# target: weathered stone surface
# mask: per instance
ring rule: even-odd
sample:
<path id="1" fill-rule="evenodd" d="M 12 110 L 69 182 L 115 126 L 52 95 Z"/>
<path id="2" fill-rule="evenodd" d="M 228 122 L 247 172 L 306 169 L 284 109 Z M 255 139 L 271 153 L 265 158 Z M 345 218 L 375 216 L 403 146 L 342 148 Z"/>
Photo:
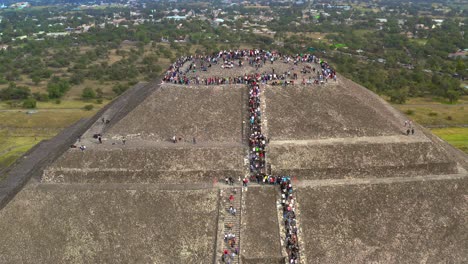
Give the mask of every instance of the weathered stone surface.
<path id="1" fill-rule="evenodd" d="M 279 229 L 278 216 L 276 202 L 278 191 L 275 187 L 268 187 L 266 188 L 250 188 L 244 194 L 245 206 L 242 212 L 241 247 L 241 256 L 245 263 L 279 263 L 270 261 L 274 260 L 282 260 Z"/>
<path id="2" fill-rule="evenodd" d="M 78 149 L 71 149 L 56 161 L 52 166 L 45 170 L 42 178 L 44 182 L 62 183 L 66 182 L 99 183 L 111 182 L 128 183 L 179 183 L 212 182 L 214 178 L 218 178 L 231 176 L 237 178 L 243 175 L 243 157 L 245 150 L 241 147 L 235 147 L 227 149 L 220 147 L 212 147 L 206 148 L 192 147 L 157 148 L 107 149 L 92 148 L 83 152 Z"/>
<path id="3" fill-rule="evenodd" d="M 199 86 L 193 88 L 164 84 L 155 92 L 111 129 L 108 133 L 115 136 L 124 136 L 130 134 L 140 134 L 141 138 L 157 141 L 169 141 L 173 135 L 191 140 L 194 136 L 198 142 L 211 141 L 224 141 L 241 142 L 242 134 L 242 123 L 245 112 L 242 106 L 246 104 L 246 86 L 242 85 L 224 87 L 220 86 L 205 87 Z"/>
<path id="4" fill-rule="evenodd" d="M 36 187 L 29 187 L 21 191 L 0 213 L 0 231 L 2 239 L 0 246 L 0 263 L 165 263 L 209 263 L 213 261 L 217 205 L 217 192 L 208 190 L 188 191 L 139 190 L 137 187 L 124 189 L 117 188 L 113 190 L 89 187 L 85 190 L 59 186 L 41 185 Z"/>
<path id="5" fill-rule="evenodd" d="M 468 177 L 459 179 L 449 180 L 417 181 L 401 183 L 395 182 L 391 183 L 331 186 L 298 189 L 298 202 L 300 206 L 299 222 L 302 227 L 303 251 L 307 256 L 307 263 L 468 263 L 468 200 Z"/>
<path id="6" fill-rule="evenodd" d="M 395 119 L 395 114 L 388 109 L 379 98 L 364 89 L 350 86 L 343 86 L 340 80 L 338 84 L 319 86 L 307 86 L 297 85 L 284 88 L 276 86 L 268 87 L 265 91 L 266 109 L 265 114 L 268 119 L 268 132 L 271 139 L 275 140 L 296 139 L 294 140 L 343 137 L 380 136 L 401 134 L 404 119 Z"/>
<path id="7" fill-rule="evenodd" d="M 83 152 L 76 149 L 71 149 L 54 163 L 54 167 L 59 168 L 73 168 L 84 169 L 89 168 L 104 169 L 109 168 L 135 170 L 175 170 L 173 171 L 188 169 L 194 170 L 207 169 L 213 170 L 220 169 L 238 169 L 243 163 L 242 155 L 244 150 L 241 148 L 226 149 L 222 148 L 156 148 L 154 149 L 113 149 L 115 150 L 97 149 L 87 150 Z"/>
<path id="8" fill-rule="evenodd" d="M 406 177 L 431 174 L 448 174 L 457 173 L 457 164 L 449 159 L 443 150 L 437 145 L 430 141 L 414 142 L 401 142 L 376 143 L 361 142 L 357 143 L 338 143 L 332 142 L 325 144 L 316 144 L 312 143 L 303 145 L 286 144 L 282 145 L 271 144 L 269 154 L 269 162 L 275 172 L 282 174 L 296 175 L 299 179 L 333 179 L 350 177 L 357 178 L 364 178 L 405 176 Z"/>
<path id="9" fill-rule="evenodd" d="M 219 180 L 228 177 L 232 177 L 236 179 L 243 177 L 244 172 L 240 170 L 186 170 L 174 171 L 155 170 L 151 171 L 123 170 L 104 169 L 92 170 L 70 169 L 45 169 L 41 182 L 48 183 L 117 183 L 166 184 L 188 184 L 203 183 L 212 184 L 215 180 Z"/>

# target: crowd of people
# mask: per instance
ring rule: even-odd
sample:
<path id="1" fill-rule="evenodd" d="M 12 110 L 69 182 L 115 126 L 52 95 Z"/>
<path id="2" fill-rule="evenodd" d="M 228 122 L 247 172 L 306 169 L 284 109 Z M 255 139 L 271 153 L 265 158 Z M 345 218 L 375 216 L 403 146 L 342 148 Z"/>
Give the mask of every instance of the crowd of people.
<path id="1" fill-rule="evenodd" d="M 255 177 L 258 179 L 264 177 L 266 173 L 265 162 L 266 156 L 265 158 L 266 137 L 263 135 L 261 125 L 261 116 L 260 93 L 260 87 L 256 81 L 252 79 L 249 85 L 249 123 L 250 127 L 249 146 L 250 149 L 249 154 L 249 163 L 251 176 Z"/>
<path id="2" fill-rule="evenodd" d="M 312 55 L 283 56 L 279 54 L 261 50 L 243 50 L 228 52 L 224 51 L 208 56 L 182 57 L 167 70 L 163 81 L 178 84 L 200 84 L 209 85 L 232 84 L 246 84 L 249 88 L 249 100 L 248 104 L 249 114 L 249 159 L 250 180 L 255 180 L 259 183 L 279 185 L 281 190 L 281 201 L 285 231 L 285 244 L 289 264 L 299 263 L 299 245 L 297 237 L 297 228 L 295 208 L 295 200 L 293 196 L 293 189 L 290 177 L 286 176 L 272 176 L 267 174 L 266 165 L 266 145 L 268 141 L 262 130 L 262 117 L 260 93 L 260 84 L 283 85 L 293 84 L 298 81 L 298 75 L 294 70 L 299 70 L 303 73 L 314 73 L 317 78 L 304 80 L 302 84 L 318 84 L 328 79 L 336 79 L 336 73 L 327 63 Z M 236 77 L 215 77 L 201 78 L 199 76 L 191 77 L 187 73 L 196 71 L 198 66 L 202 71 L 220 63 L 223 69 L 229 69 L 233 67 L 242 67 L 246 61 L 257 70 L 267 63 L 273 64 L 276 60 L 281 60 L 285 63 L 293 62 L 292 71 L 277 74 L 273 68 L 271 72 L 248 74 Z M 230 263 L 239 255 L 238 239 L 233 231 L 227 231 L 224 235 L 224 241 L 226 245 L 221 258 L 224 263 Z M 226 209 L 230 215 L 236 216 L 237 210 L 233 204 L 234 196 L 230 194 L 229 199 L 230 206 Z M 297 66 L 301 62 L 313 62 L 320 65 L 321 69 L 317 69 L 307 64 L 301 69 Z M 231 177 L 225 177 L 225 183 L 232 186 L 235 180 Z M 249 177 L 242 179 L 243 186 L 247 188 Z M 228 223 L 227 230 L 232 230 L 234 223 Z M 184 63 L 190 63 L 189 67 L 184 67 Z"/>
<path id="3" fill-rule="evenodd" d="M 322 84 L 326 82 L 330 79 L 336 80 L 336 73 L 326 62 L 311 54 L 297 54 L 294 56 L 284 55 L 280 53 L 256 49 L 250 50 L 240 50 L 222 51 L 204 56 L 197 56 L 181 57 L 168 68 L 163 78 L 163 82 L 168 83 L 188 85 L 212 85 L 235 84 L 247 84 L 249 78 L 255 78 L 265 84 L 270 83 L 273 85 L 293 85 L 298 83 L 298 71 L 303 74 L 310 74 L 310 76 L 302 78 L 302 85 Z M 267 63 L 272 64 L 276 61 L 292 65 L 287 71 L 279 73 L 274 70 L 257 73 L 253 76 L 244 75 L 235 77 L 229 76 L 221 76 L 201 77 L 197 73 L 198 70 L 205 71 L 212 67 L 218 67 L 229 70 L 235 67 L 243 67 L 247 61 L 249 66 L 254 67 L 257 72 Z M 303 67 L 299 67 L 299 63 L 311 63 L 320 64 L 321 69 L 316 69 L 308 64 L 302 65 Z M 188 67 L 183 67 L 188 63 Z"/>
<path id="4" fill-rule="evenodd" d="M 262 133 L 261 124 L 260 86 L 258 84 L 255 80 L 251 80 L 249 86 L 249 114 L 250 133 L 249 142 L 250 152 L 249 156 L 251 177 L 255 177 L 259 183 L 262 182 L 266 184 L 279 184 L 281 188 L 281 202 L 283 209 L 283 217 L 285 228 L 285 240 L 286 250 L 288 255 L 289 263 L 294 264 L 299 262 L 299 248 L 297 236 L 297 229 L 294 199 L 292 193 L 293 193 L 293 189 L 290 177 L 284 176 L 267 176 L 265 169 L 265 149 L 267 140 Z"/>
<path id="5" fill-rule="evenodd" d="M 236 258 L 238 256 L 239 252 L 238 238 L 236 236 L 235 232 L 233 232 L 234 228 L 240 223 L 233 220 L 233 222 L 230 221 L 224 225 L 227 231 L 224 235 L 224 239 L 225 247 L 223 253 L 221 257 L 221 261 L 228 264 L 232 263 Z M 233 196 L 237 194 L 236 189 L 232 189 L 232 193 L 230 194 L 228 199 L 229 205 L 227 211 L 232 217 L 236 218 L 237 210 L 233 204 L 235 197 Z M 229 177 L 226 182 L 228 184 L 232 184 L 234 180 Z M 241 228 L 238 225 L 237 228 Z"/>
<path id="6" fill-rule="evenodd" d="M 295 201 L 293 197 L 293 189 L 290 177 L 286 176 L 275 176 L 267 175 L 265 166 L 266 156 L 266 151 L 267 138 L 262 134 L 261 119 L 262 121 L 260 98 L 260 86 L 257 82 L 257 79 L 251 79 L 249 82 L 249 118 L 250 130 L 249 145 L 250 149 L 249 156 L 249 161 L 251 177 L 256 179 L 258 183 L 279 185 L 281 189 L 281 203 L 283 210 L 283 217 L 285 229 L 285 239 L 286 251 L 288 255 L 288 260 L 290 264 L 294 264 L 299 263 L 299 246 L 297 236 L 297 230 L 295 208 Z M 247 179 L 244 179 L 244 187 Z"/>
<path id="7" fill-rule="evenodd" d="M 264 175 L 261 179 L 256 181 L 260 184 L 265 184 L 276 185 L 280 186 L 281 194 L 281 200 L 283 221 L 285 230 L 285 243 L 286 251 L 288 255 L 288 262 L 291 264 L 295 264 L 299 263 L 299 250 L 298 235 L 298 231 L 295 207 L 296 209 L 295 199 L 293 195 L 293 189 L 292 182 L 290 176 L 278 176 Z"/>
<path id="8" fill-rule="evenodd" d="M 298 231 L 296 219 L 295 206 L 295 200 L 293 196 L 293 189 L 290 177 L 288 176 L 283 176 L 281 177 L 277 177 L 277 179 L 280 183 L 281 193 L 281 203 L 283 211 L 283 218 L 285 230 L 285 240 L 286 250 L 290 264 L 295 264 L 299 263 L 299 254 Z"/>

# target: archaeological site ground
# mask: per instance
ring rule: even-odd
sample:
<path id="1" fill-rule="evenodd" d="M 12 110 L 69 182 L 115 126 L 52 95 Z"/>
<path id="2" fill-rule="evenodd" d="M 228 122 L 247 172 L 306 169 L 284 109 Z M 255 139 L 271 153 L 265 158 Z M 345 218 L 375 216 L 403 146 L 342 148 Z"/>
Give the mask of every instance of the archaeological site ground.
<path id="1" fill-rule="evenodd" d="M 231 80 L 253 78 L 260 89 L 261 130 L 267 139 L 264 171 L 267 176 L 289 176 L 295 201 L 290 204 L 295 212 L 294 226 L 297 230 L 299 256 L 294 263 L 468 263 L 468 157 L 417 124 L 412 124 L 415 133 L 407 135 L 406 117 L 372 92 L 340 76 L 309 83 L 323 67 L 316 61 L 287 61 L 279 57 L 272 63 L 268 60 L 257 67 L 246 59 L 243 66 L 221 67 L 222 60 L 203 71 L 200 58 L 185 62 L 179 69 L 191 81 L 184 84 L 160 80 L 135 86 L 91 118 L 77 123 L 49 141 L 44 141 L 26 154 L 9 170 L 7 179 L 0 183 L 0 263 L 242 263 L 246 264 L 291 263 L 291 251 L 288 246 L 282 202 L 283 194 L 278 184 L 258 183 L 251 171 L 249 138 L 251 134 L 249 103 L 252 81 L 239 83 Z M 285 78 L 265 81 L 259 77 L 274 73 Z M 207 84 L 203 81 L 210 78 L 216 79 L 216 83 Z M 234 184 L 226 184 L 225 178 L 233 178 Z M 102 144 L 94 135 L 102 135 Z M 250 179 L 244 187 L 243 178 Z M 197 63 L 196 70 L 188 68 Z M 229 211 L 230 205 L 238 211 Z M 218 78 L 231 81 L 220 82 Z"/>

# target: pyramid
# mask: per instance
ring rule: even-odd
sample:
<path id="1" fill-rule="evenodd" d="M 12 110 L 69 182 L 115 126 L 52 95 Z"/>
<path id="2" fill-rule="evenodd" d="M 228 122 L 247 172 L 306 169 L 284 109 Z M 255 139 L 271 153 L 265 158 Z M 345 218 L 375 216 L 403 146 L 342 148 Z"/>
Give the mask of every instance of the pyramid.
<path id="1" fill-rule="evenodd" d="M 195 83 L 181 84 L 157 81 L 135 86 L 90 119 L 81 121 L 47 142 L 43 142 L 24 156 L 8 173 L 8 179 L 0 184 L 0 232 L 4 241 L 0 245 L 0 263 L 223 263 L 224 251 L 237 252 L 230 263 L 288 263 L 291 252 L 286 248 L 285 219 L 281 211 L 282 193 L 277 185 L 255 182 L 249 169 L 249 138 L 251 134 L 249 122 L 249 85 L 240 80 L 249 75 L 257 79 L 260 89 L 261 128 L 268 140 L 265 159 L 266 172 L 271 175 L 291 177 L 294 193 L 300 263 L 467 263 L 468 157 L 417 124 L 413 124 L 414 135 L 406 135 L 405 116 L 372 92 L 340 75 L 321 84 L 304 83 L 310 72 L 301 73 L 301 69 L 320 69 L 320 65 L 313 62 L 266 61 L 258 70 L 247 59 L 242 67 L 222 68 L 217 63 L 205 71 L 186 70 L 192 62 L 201 63 L 199 58 L 184 63 L 180 68 L 192 80 L 216 77 L 216 84 Z M 264 74 L 274 70 L 286 78 L 274 83 L 256 78 Z M 225 234 L 235 235 L 236 245 L 230 249 Z M 245 188 L 241 181 L 245 176 L 251 180 Z M 228 211 L 229 206 L 238 207 L 235 215 Z M 234 179 L 234 185 L 224 183 L 226 178 Z M 102 135 L 102 145 L 93 135 Z M 85 145 L 87 150 L 69 147 Z"/>

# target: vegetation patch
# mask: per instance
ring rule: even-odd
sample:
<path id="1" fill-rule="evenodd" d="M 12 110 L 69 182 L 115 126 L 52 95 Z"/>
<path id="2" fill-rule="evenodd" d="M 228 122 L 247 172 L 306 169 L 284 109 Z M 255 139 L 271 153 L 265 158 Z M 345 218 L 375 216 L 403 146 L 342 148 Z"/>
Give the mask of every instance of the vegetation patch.
<path id="1" fill-rule="evenodd" d="M 65 128 L 71 125 L 82 118 L 89 117 L 95 114 L 99 105 L 96 105 L 92 111 L 86 111 L 79 109 L 63 109 L 41 110 L 29 113 L 26 111 L 6 111 L 0 112 L 0 120 L 3 120 L 0 124 L 0 170 L 7 167 L 36 144 L 42 140 L 51 138 Z M 65 106 L 69 103 L 73 105 L 74 103 L 66 100 L 63 104 L 57 106 Z"/>
<path id="2" fill-rule="evenodd" d="M 468 128 L 466 127 L 451 127 L 447 128 L 442 128 L 432 129 L 431 131 L 438 136 L 457 148 L 463 151 L 468 154 Z"/>
<path id="3" fill-rule="evenodd" d="M 463 105 L 428 104 L 418 105 L 398 105 L 398 104 L 393 106 L 410 116 L 415 121 L 423 125 L 428 126 L 449 126 L 464 125 L 468 124 L 467 106 Z"/>

